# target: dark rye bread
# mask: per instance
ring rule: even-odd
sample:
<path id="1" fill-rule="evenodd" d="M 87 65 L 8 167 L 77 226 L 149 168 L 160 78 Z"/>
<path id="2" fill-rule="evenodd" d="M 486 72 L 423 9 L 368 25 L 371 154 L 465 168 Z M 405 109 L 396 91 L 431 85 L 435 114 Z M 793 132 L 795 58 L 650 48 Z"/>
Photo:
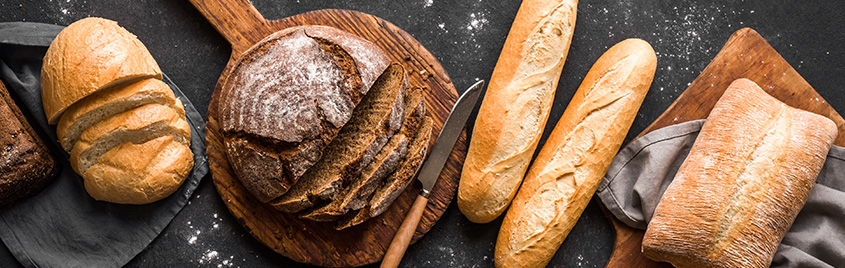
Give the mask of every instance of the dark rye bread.
<path id="1" fill-rule="evenodd" d="M 382 148 L 391 136 L 400 129 L 405 106 L 404 97 L 407 90 L 407 76 L 403 67 L 398 64 L 391 64 L 375 83 L 370 91 L 353 112 L 351 120 L 341 129 L 339 134 L 325 149 L 323 158 L 305 173 L 297 183 L 293 185 L 287 193 L 270 203 L 278 210 L 293 213 L 312 207 L 317 203 L 333 199 L 343 188 L 351 178 L 356 178 L 364 168 Z"/>
<path id="2" fill-rule="evenodd" d="M 395 134 L 374 158 L 364 169 L 359 177 L 351 182 L 340 194 L 329 203 L 306 212 L 300 217 L 317 221 L 333 221 L 338 219 L 349 211 L 361 209 L 366 205 L 376 188 L 383 183 L 383 179 L 395 171 L 398 165 L 406 155 L 409 142 L 413 137 L 425 115 L 425 106 L 422 100 L 422 92 L 418 89 L 410 89 L 405 98 L 405 108 L 404 119 L 401 129 Z"/>
<path id="3" fill-rule="evenodd" d="M 366 206 L 356 211 L 350 211 L 336 223 L 335 228 L 340 230 L 357 225 L 384 212 L 412 181 L 428 152 L 428 146 L 430 142 L 433 125 L 433 121 L 431 117 L 426 116 L 423 120 L 410 142 L 406 156 L 402 161 L 397 168 L 376 190 L 370 198 Z"/>
<path id="4" fill-rule="evenodd" d="M 3 126 L 0 130 L 0 206 L 5 206 L 20 199 L 34 194 L 51 182 L 58 173 L 57 161 L 37 135 L 13 101 L 3 85 L 0 81 L 0 122 Z"/>
<path id="5" fill-rule="evenodd" d="M 285 29 L 269 36 L 245 52 L 240 61 L 232 69 L 222 88 L 218 111 L 226 152 L 236 175 L 247 189 L 261 202 L 268 202 L 284 194 L 322 155 L 323 150 L 349 120 L 353 110 L 370 88 L 376 79 L 389 65 L 389 59 L 382 50 L 370 42 L 352 34 L 327 26 L 300 26 Z"/>

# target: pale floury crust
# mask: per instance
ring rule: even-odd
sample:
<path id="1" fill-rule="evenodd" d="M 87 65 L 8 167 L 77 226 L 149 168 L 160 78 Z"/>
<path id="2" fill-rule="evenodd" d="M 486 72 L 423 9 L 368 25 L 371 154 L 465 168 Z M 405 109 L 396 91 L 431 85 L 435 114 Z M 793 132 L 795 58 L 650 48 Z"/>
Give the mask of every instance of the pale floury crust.
<path id="1" fill-rule="evenodd" d="M 820 115 L 790 107 L 769 95 L 750 79 L 738 79 L 730 85 L 710 113 L 686 159 L 660 201 L 646 231 L 643 242 L 643 254 L 653 260 L 669 262 L 678 267 L 768 267 L 780 242 L 804 204 L 826 158 L 828 151 L 838 132 L 835 124 L 829 119 Z"/>
<path id="2" fill-rule="evenodd" d="M 476 120 L 460 179 L 457 202 L 462 213 L 471 221 L 478 223 L 490 222 L 504 212 L 516 193 L 547 122 L 558 83 L 574 31 L 576 16 L 577 0 L 547 1 L 532 0 L 522 2 L 492 75 Z"/>
<path id="3" fill-rule="evenodd" d="M 543 267 L 549 262 L 575 224 L 594 193 L 627 134 L 650 87 L 656 70 L 656 54 L 648 43 L 640 39 L 627 39 L 613 46 L 598 59 L 587 74 L 532 165 L 519 191 L 506 214 L 497 239 L 493 263 L 498 267 Z"/>

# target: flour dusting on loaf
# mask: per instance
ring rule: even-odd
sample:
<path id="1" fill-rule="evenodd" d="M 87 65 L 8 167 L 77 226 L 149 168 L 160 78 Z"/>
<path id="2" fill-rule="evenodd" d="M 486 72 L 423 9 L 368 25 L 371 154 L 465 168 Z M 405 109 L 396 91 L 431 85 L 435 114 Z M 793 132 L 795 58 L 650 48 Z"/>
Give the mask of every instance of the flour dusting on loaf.
<path id="1" fill-rule="evenodd" d="M 310 25 L 291 27 L 270 35 L 246 51 L 232 69 L 221 90 L 218 108 L 220 124 L 228 157 L 237 176 L 248 190 L 261 202 L 268 202 L 282 195 L 313 165 L 321 158 L 324 149 L 350 119 L 356 106 L 389 64 L 389 59 L 382 50 L 370 42 L 352 34 L 331 27 Z"/>
<path id="2" fill-rule="evenodd" d="M 577 0 L 549 1 L 523 1 L 517 14 L 490 80 L 490 84 L 479 111 L 461 175 L 457 202 L 462 213 L 471 221 L 481 223 L 492 221 L 504 211 L 516 193 L 540 139 L 551 109 L 561 72 L 566 59 L 574 30 L 577 4 Z"/>
<path id="3" fill-rule="evenodd" d="M 674 179 L 662 197 L 648 226 L 643 241 L 643 254 L 653 260 L 669 262 L 678 267 L 768 267 L 780 242 L 806 201 L 826 158 L 827 153 L 838 132 L 834 122 L 820 115 L 790 107 L 769 95 L 750 79 L 738 79 L 731 84 L 710 113 L 686 159 L 680 167 Z"/>

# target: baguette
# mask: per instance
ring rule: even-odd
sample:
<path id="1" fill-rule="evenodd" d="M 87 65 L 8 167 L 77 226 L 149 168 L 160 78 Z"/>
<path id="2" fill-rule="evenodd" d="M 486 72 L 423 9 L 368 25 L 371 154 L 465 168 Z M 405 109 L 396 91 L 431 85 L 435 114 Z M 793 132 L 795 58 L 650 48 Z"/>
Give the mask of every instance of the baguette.
<path id="1" fill-rule="evenodd" d="M 515 195 L 542 134 L 550 112 L 558 82 L 570 46 L 576 19 L 577 0 L 546 1 L 528 0 L 522 2 L 490 80 L 490 84 L 479 111 L 463 168 L 458 191 L 458 205 L 461 212 L 471 221 L 478 223 L 490 222 L 502 213 Z"/>
<path id="2" fill-rule="evenodd" d="M 549 262 L 575 224 L 592 196 L 629 130 L 652 82 L 656 68 L 656 55 L 651 46 L 641 39 L 627 39 L 612 47 L 598 59 L 586 76 L 531 167 L 502 224 L 495 247 L 494 262 L 497 267 L 543 267 Z"/>
<path id="3" fill-rule="evenodd" d="M 820 115 L 790 107 L 769 95 L 749 79 L 738 79 L 730 85 L 711 111 L 688 155 L 662 197 L 646 230 L 642 246 L 644 255 L 652 260 L 669 262 L 678 267 L 768 267 L 782 239 L 806 201 L 838 131 L 833 121 Z"/>

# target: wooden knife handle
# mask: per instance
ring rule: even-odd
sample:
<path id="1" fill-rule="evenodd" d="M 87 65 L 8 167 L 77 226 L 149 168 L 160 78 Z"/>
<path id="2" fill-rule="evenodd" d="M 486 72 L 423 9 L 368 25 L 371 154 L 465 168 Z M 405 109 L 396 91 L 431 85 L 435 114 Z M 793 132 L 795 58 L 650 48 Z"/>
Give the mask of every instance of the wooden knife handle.
<path id="1" fill-rule="evenodd" d="M 418 195 L 410 210 L 403 221 L 389 246 L 384 258 L 380 266 L 382 268 L 394 268 L 398 266 L 407 249 L 423 213 L 428 202 L 428 198 L 421 195 Z"/>
<path id="2" fill-rule="evenodd" d="M 215 28 L 232 46 L 232 56 L 238 58 L 243 52 L 275 30 L 271 30 L 271 21 L 266 20 L 248 0 L 189 0 Z"/>

